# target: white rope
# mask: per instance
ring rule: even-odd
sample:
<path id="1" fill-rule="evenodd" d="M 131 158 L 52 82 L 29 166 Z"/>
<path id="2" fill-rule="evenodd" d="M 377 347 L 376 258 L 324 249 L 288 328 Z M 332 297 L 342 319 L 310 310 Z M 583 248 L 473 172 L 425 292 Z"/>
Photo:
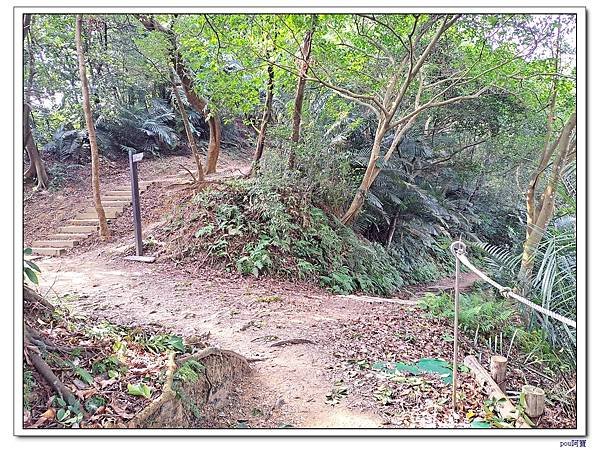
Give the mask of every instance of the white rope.
<path id="1" fill-rule="evenodd" d="M 553 318 L 563 323 L 576 329 L 576 322 L 560 315 L 541 306 L 515 293 L 509 288 L 501 285 L 492 279 L 473 265 L 468 259 L 465 253 L 466 249 L 464 243 L 457 241 L 451 245 L 451 250 L 458 260 L 470 269 L 474 273 L 500 291 L 501 294 L 506 298 L 510 297 L 534 309 L 543 314 Z"/>

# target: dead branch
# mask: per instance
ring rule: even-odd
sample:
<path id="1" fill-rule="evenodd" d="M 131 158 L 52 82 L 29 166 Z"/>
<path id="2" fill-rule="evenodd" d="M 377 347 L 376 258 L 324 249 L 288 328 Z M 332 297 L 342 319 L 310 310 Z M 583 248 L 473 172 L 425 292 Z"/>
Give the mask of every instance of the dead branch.
<path id="1" fill-rule="evenodd" d="M 38 372 L 49 384 L 69 405 L 75 405 L 79 403 L 73 393 L 62 383 L 54 373 L 52 369 L 42 358 L 38 347 L 26 338 L 25 340 L 26 344 L 24 351 L 26 355 L 33 366 Z"/>
<path id="2" fill-rule="evenodd" d="M 293 339 L 288 339 L 279 341 L 271 344 L 270 347 L 276 347 L 295 344 L 314 344 L 316 343 L 312 341 L 307 339 L 299 338 L 291 338 Z"/>
<path id="3" fill-rule="evenodd" d="M 198 181 L 192 172 L 184 165 L 180 163 L 178 165 L 186 171 L 192 177 L 194 185 L 198 183 Z"/>

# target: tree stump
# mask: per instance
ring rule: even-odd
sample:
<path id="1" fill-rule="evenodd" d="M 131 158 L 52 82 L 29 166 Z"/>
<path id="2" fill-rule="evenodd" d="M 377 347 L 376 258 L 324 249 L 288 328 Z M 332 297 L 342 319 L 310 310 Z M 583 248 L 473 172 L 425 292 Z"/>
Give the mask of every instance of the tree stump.
<path id="1" fill-rule="evenodd" d="M 530 385 L 524 385 L 522 388 L 522 393 L 524 397 L 525 407 L 525 411 L 528 416 L 532 418 L 537 418 L 543 415 L 545 406 L 545 394 L 544 390 L 538 387 Z"/>
<path id="2" fill-rule="evenodd" d="M 507 358 L 499 355 L 492 355 L 490 359 L 490 373 L 492 378 L 498 385 L 502 392 L 506 393 L 506 378 Z"/>

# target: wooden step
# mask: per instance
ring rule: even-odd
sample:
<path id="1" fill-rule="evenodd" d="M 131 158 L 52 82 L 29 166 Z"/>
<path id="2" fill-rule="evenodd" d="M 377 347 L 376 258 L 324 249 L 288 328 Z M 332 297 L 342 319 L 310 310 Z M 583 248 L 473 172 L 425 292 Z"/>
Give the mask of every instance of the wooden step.
<path id="1" fill-rule="evenodd" d="M 121 214 L 123 211 L 124 207 L 122 206 L 118 206 L 114 207 L 107 207 L 103 208 L 105 213 L 106 214 L 108 219 L 108 213 L 114 213 Z M 91 213 L 95 214 L 96 219 L 97 218 L 97 214 L 95 208 L 91 207 L 85 210 L 84 213 Z"/>
<path id="2" fill-rule="evenodd" d="M 80 233 L 93 232 L 97 231 L 98 227 L 95 225 L 70 225 L 68 226 L 59 228 L 58 232 L 67 234 L 72 233 Z"/>
<path id="3" fill-rule="evenodd" d="M 87 219 L 73 219 L 68 222 L 71 225 L 95 225 L 95 226 L 99 225 L 99 220 L 96 218 L 89 218 Z M 111 222 L 111 219 L 107 218 L 107 222 Z"/>
<path id="4" fill-rule="evenodd" d="M 104 207 L 115 207 L 128 206 L 132 203 L 131 202 L 130 200 L 105 200 L 107 201 L 102 201 L 103 208 Z"/>
<path id="5" fill-rule="evenodd" d="M 34 247 L 31 249 L 33 254 L 43 255 L 48 256 L 60 256 L 67 250 L 64 248 L 48 248 L 38 247 Z"/>
<path id="6" fill-rule="evenodd" d="M 110 191 L 104 192 L 103 195 L 105 197 L 131 197 L 131 191 L 129 190 L 112 190 Z"/>
<path id="7" fill-rule="evenodd" d="M 41 240 L 39 241 L 33 241 L 32 246 L 37 248 L 39 247 L 62 248 L 72 248 L 80 242 L 76 240 Z"/>
<path id="8" fill-rule="evenodd" d="M 55 240 L 59 241 L 64 240 L 76 240 L 77 242 L 78 243 L 86 239 L 90 236 L 91 233 L 58 233 L 48 237 L 49 240 Z"/>
<path id="9" fill-rule="evenodd" d="M 105 202 L 119 201 L 126 202 L 131 202 L 131 196 L 111 196 L 107 197 L 103 196 L 102 198 L 101 196 L 101 201 L 104 205 Z"/>
<path id="10" fill-rule="evenodd" d="M 93 212 L 88 211 L 81 213 L 80 213 L 74 218 L 77 220 L 97 219 L 97 214 L 94 209 Z M 107 219 L 113 219 L 117 218 L 120 214 L 120 212 L 110 211 L 106 211 L 106 208 L 105 210 L 105 215 Z"/>

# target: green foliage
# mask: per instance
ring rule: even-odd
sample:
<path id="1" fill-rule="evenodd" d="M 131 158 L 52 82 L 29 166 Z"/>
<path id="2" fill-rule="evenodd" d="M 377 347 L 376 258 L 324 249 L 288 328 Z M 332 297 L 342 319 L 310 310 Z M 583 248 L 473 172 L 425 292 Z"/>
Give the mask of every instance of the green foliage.
<path id="1" fill-rule="evenodd" d="M 32 249 L 28 247 L 23 249 L 23 277 L 24 281 L 28 280 L 32 283 L 37 285 L 39 282 L 38 278 L 38 274 L 41 272 L 38 266 L 32 261 L 26 258 L 32 254 Z"/>
<path id="2" fill-rule="evenodd" d="M 179 352 L 185 352 L 185 347 L 181 336 L 166 334 L 159 334 L 148 337 L 140 336 L 136 341 L 146 349 L 154 353 L 163 353 L 169 350 L 175 350 Z"/>
<path id="3" fill-rule="evenodd" d="M 79 404 L 69 404 L 62 398 L 58 396 L 53 396 L 50 400 L 51 405 L 57 408 L 56 415 L 56 421 L 62 425 L 66 427 L 70 427 L 82 421 L 84 417 L 84 413 Z"/>
<path id="4" fill-rule="evenodd" d="M 28 410 L 31 408 L 30 401 L 32 395 L 37 385 L 37 384 L 33 376 L 33 372 L 30 370 L 23 370 L 23 406 L 24 410 Z"/>
<path id="5" fill-rule="evenodd" d="M 127 366 L 118 359 L 116 355 L 111 355 L 101 360 L 94 362 L 92 366 L 92 372 L 97 375 L 102 374 L 108 374 L 110 378 L 117 378 L 119 374 L 127 371 Z"/>
<path id="6" fill-rule="evenodd" d="M 491 297 L 484 292 L 474 292 L 460 295 L 459 326 L 465 330 L 473 334 L 477 331 L 481 337 L 486 337 L 493 336 L 501 331 L 505 330 L 511 319 L 515 314 L 515 310 L 505 301 Z M 449 319 L 453 319 L 454 315 L 454 300 L 449 294 L 434 294 L 428 293 L 419 303 L 420 307 L 431 317 Z"/>
<path id="7" fill-rule="evenodd" d="M 166 230 L 174 244 L 179 246 L 181 257 L 192 257 L 201 251 L 214 261 L 221 261 L 229 268 L 244 274 L 260 275 L 271 274 L 291 278 L 315 281 L 337 293 L 347 293 L 359 290 L 377 294 L 390 294 L 403 284 L 394 262 L 382 247 L 360 238 L 350 229 L 341 225 L 338 221 L 291 192 L 277 190 L 261 182 L 261 178 L 230 183 L 222 190 L 208 190 L 195 195 L 172 219 Z M 193 216 L 195 220 L 186 220 Z"/>
<path id="8" fill-rule="evenodd" d="M 144 397 L 148 399 L 151 398 L 151 388 L 143 383 L 137 383 L 133 384 L 129 383 L 128 382 L 127 389 L 128 394 L 136 396 L 140 396 Z"/>
<path id="9" fill-rule="evenodd" d="M 541 329 L 534 329 L 529 331 L 521 329 L 517 329 L 515 339 L 522 351 L 528 355 L 535 362 L 541 363 L 552 370 L 559 369 L 564 370 L 569 368 L 570 358 L 565 358 L 564 352 L 560 350 L 558 351 L 551 345 L 550 340 L 546 332 Z"/>
<path id="10" fill-rule="evenodd" d="M 543 237 L 534 256 L 534 270 L 527 297 L 548 309 L 568 318 L 575 319 L 577 302 L 576 287 L 576 248 L 574 212 L 565 206 L 565 215 L 550 224 Z M 543 334 L 565 361 L 572 365 L 576 363 L 576 331 L 522 305 L 521 312 L 526 319 L 533 319 L 530 326 L 536 326 L 543 330 Z M 509 286 L 513 285 L 517 279 L 522 255 L 521 251 L 515 251 L 486 244 L 482 246 L 486 253 L 485 261 L 490 272 L 502 283 Z M 564 205 L 568 205 L 568 200 L 571 196 L 565 193 Z"/>
<path id="11" fill-rule="evenodd" d="M 174 376 L 174 380 L 187 383 L 195 383 L 200 379 L 200 375 L 204 373 L 206 367 L 201 363 L 193 359 L 188 359 L 184 364 L 179 367 Z"/>
<path id="12" fill-rule="evenodd" d="M 93 395 L 95 396 L 92 396 L 86 400 L 84 406 L 87 412 L 91 413 L 89 414 L 94 414 L 98 409 L 106 404 L 106 400 L 104 397 L 97 395 Z"/>

